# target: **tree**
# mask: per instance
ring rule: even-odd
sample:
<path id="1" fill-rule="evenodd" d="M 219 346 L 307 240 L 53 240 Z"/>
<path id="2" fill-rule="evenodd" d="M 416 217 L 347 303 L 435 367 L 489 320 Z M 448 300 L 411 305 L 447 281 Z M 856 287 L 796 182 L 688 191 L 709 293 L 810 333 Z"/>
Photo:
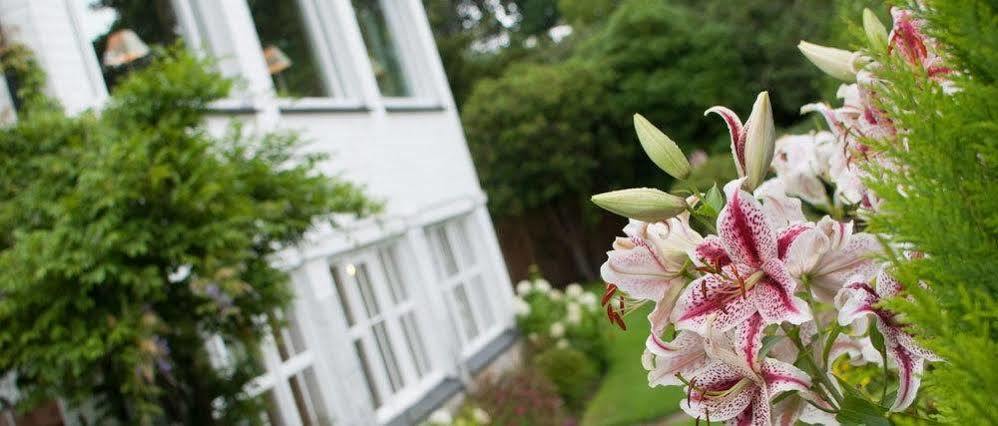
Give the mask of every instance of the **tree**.
<path id="1" fill-rule="evenodd" d="M 0 257 L 0 371 L 16 372 L 18 389 L 27 396 L 24 406 L 58 396 L 75 403 L 94 402 L 103 415 L 126 424 L 148 424 L 161 420 L 185 424 L 213 424 L 256 418 L 261 403 L 243 393 L 244 384 L 261 372 L 252 355 L 271 315 L 285 306 L 290 296 L 285 274 L 271 266 L 266 257 L 279 248 L 296 243 L 313 223 L 334 212 L 365 214 L 376 209 L 357 186 L 313 171 L 319 156 L 294 154 L 298 136 L 273 132 L 252 139 L 236 126 L 222 138 L 210 135 L 201 123 L 208 103 L 225 96 L 231 85 L 207 64 L 178 50 L 164 53 L 147 68 L 122 81 L 101 113 L 87 112 L 72 118 L 45 103 L 24 105 L 14 126 L 0 131 Z M 224 369 L 212 367 L 203 338 L 214 335 L 249 354 Z M 222 419 L 212 416 L 221 407 Z"/>
<path id="2" fill-rule="evenodd" d="M 560 241 L 570 254 L 580 276 L 591 278 L 596 275 L 585 249 L 584 223 L 582 213 L 588 203 L 588 195 L 596 185 L 606 179 L 598 169 L 600 164 L 621 161 L 631 156 L 634 146 L 605 143 L 610 137 L 610 129 L 600 117 L 605 115 L 602 72 L 588 64 L 576 61 L 557 65 L 525 64 L 513 67 L 501 78 L 482 81 L 469 99 L 464 114 L 464 122 L 470 145 L 483 185 L 489 193 L 489 206 L 493 213 L 502 216 L 515 216 L 535 212 L 543 215 L 551 228 L 551 234 Z"/>

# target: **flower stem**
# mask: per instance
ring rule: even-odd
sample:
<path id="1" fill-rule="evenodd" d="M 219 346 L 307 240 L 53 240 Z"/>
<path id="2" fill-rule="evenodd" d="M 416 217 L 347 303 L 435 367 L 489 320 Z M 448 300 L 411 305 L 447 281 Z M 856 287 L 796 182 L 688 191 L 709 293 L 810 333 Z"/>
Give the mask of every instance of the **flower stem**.
<path id="1" fill-rule="evenodd" d="M 820 390 L 824 388 L 834 399 L 836 403 L 841 404 L 843 397 L 830 381 L 824 371 L 818 367 L 811 354 L 802 343 L 799 336 L 799 329 L 787 324 L 781 324 L 782 328 L 798 350 L 800 358 L 804 360 L 805 366 L 820 383 L 822 386 L 817 388 Z"/>

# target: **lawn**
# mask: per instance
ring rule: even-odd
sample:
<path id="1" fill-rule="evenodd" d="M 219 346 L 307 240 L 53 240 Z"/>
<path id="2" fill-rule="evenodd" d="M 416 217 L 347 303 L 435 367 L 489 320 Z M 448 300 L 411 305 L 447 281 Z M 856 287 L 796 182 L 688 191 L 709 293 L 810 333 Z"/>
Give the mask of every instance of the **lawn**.
<path id="1" fill-rule="evenodd" d="M 648 331 L 647 315 L 652 306 L 647 305 L 626 316 L 627 332 L 616 328 L 608 331 L 608 355 L 609 369 L 599 388 L 586 407 L 581 424 L 585 426 L 598 426 L 631 425 L 643 423 L 652 423 L 679 410 L 678 403 L 684 395 L 680 387 L 652 388 L 647 387 L 647 374 L 640 361 Z"/>

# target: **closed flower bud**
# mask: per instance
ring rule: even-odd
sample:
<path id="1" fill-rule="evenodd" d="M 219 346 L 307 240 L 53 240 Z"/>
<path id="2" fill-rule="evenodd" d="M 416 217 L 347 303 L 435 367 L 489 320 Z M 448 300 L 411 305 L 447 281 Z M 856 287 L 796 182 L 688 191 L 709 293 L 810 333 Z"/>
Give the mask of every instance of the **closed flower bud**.
<path id="1" fill-rule="evenodd" d="M 591 200 L 601 208 L 622 216 L 646 222 L 656 222 L 669 219 L 684 211 L 687 206 L 683 198 L 653 188 L 633 188 L 594 195 Z"/>
<path id="2" fill-rule="evenodd" d="M 745 145 L 745 163 L 746 189 L 751 191 L 763 182 L 769 169 L 774 155 L 775 137 L 775 128 L 770 100 L 767 92 L 762 92 L 758 96 L 753 106 L 752 112 L 745 125 L 746 138 Z"/>
<path id="3" fill-rule="evenodd" d="M 672 177 L 682 180 L 689 176 L 690 166 L 685 156 L 674 141 L 639 114 L 634 114 L 634 123 L 637 134 L 642 147 L 650 159 L 660 168 Z"/>
<path id="4" fill-rule="evenodd" d="M 821 70 L 832 77 L 849 82 L 854 82 L 856 78 L 856 73 L 852 66 L 853 60 L 853 53 L 845 50 L 817 45 L 802 40 L 797 47 L 805 56 L 810 61 Z"/>
<path id="5" fill-rule="evenodd" d="M 888 33 L 886 28 L 870 9 L 866 8 L 863 12 L 863 25 L 871 50 L 878 52 L 882 52 L 886 51 L 888 44 Z"/>

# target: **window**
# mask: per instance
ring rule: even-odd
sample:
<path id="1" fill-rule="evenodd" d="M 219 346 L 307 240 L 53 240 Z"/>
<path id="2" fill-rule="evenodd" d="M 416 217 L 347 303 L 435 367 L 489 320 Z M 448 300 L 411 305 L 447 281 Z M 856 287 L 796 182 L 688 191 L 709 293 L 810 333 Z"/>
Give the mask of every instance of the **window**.
<path id="1" fill-rule="evenodd" d="M 378 0 L 352 0 L 358 23 L 381 95 L 387 97 L 408 97 L 413 95 L 413 91 L 404 68 L 404 64 L 401 58 L 398 40 L 392 30 L 384 5 Z"/>
<path id="2" fill-rule="evenodd" d="M 360 253 L 342 257 L 331 264 L 330 271 L 335 289 L 343 308 L 352 347 L 367 384 L 367 392 L 374 407 L 378 409 L 391 405 L 398 395 L 427 382 L 432 368 L 419 320 L 419 314 L 414 307 L 411 288 L 402 274 L 403 268 L 400 255 L 401 247 L 397 244 L 390 244 Z"/>
<path id="3" fill-rule="evenodd" d="M 487 291 L 479 254 L 475 253 L 476 248 L 469 239 L 467 218 L 461 218 L 428 228 L 427 236 L 434 254 L 437 276 L 445 292 L 452 315 L 460 330 L 459 334 L 466 348 L 477 343 L 498 329 L 499 325 L 496 321 Z"/>
<path id="4" fill-rule="evenodd" d="M 151 50 L 149 46 L 170 46 L 181 38 L 181 29 L 171 0 L 155 0 L 144 2 L 109 0 L 73 0 L 78 2 L 82 9 L 81 25 L 86 36 L 92 43 L 107 86 L 110 90 L 116 85 L 130 72 L 147 64 L 151 58 Z"/>
<path id="5" fill-rule="evenodd" d="M 334 75 L 329 49 L 323 48 L 322 28 L 311 20 L 317 19 L 316 5 L 310 0 L 294 1 L 266 0 L 248 0 L 248 4 L 259 39 L 261 43 L 268 70 L 273 80 L 278 96 L 287 98 L 332 97 L 340 95 Z"/>
<path id="6" fill-rule="evenodd" d="M 293 315 L 286 318 L 280 311 L 266 319 L 270 334 L 256 350 L 250 350 L 235 342 L 224 342 L 219 336 L 208 341 L 210 352 L 215 355 L 215 366 L 222 369 L 235 364 L 233 360 L 250 358 L 265 373 L 251 381 L 246 391 L 252 396 L 262 396 L 265 410 L 260 417 L 261 424 L 276 426 L 289 425 L 319 426 L 333 423 L 324 403 L 322 390 L 314 365 L 314 356 L 306 346 L 304 337 Z"/>

